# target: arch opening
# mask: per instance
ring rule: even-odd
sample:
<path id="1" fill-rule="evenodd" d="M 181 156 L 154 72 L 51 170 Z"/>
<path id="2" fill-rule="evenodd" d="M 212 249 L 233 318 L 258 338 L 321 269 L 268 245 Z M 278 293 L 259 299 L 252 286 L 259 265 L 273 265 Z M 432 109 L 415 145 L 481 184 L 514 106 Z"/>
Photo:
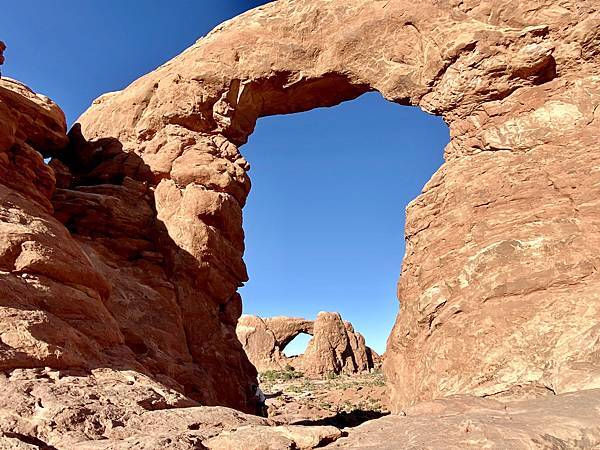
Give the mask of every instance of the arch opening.
<path id="1" fill-rule="evenodd" d="M 308 344 L 312 338 L 311 334 L 301 332 L 296 336 L 287 344 L 281 349 L 283 354 L 289 358 L 299 356 L 304 354 L 307 348 Z"/>
<path id="2" fill-rule="evenodd" d="M 415 107 L 404 107 L 386 100 L 377 92 L 370 92 L 333 107 L 319 108 L 293 114 L 262 117 L 241 151 L 252 167 L 250 171 L 253 187 L 244 210 L 244 225 L 246 245 L 245 260 L 250 279 L 240 291 L 244 301 L 244 313 L 266 317 L 280 315 L 314 318 L 320 310 L 337 311 L 366 337 L 367 344 L 381 354 L 398 311 L 395 289 L 404 253 L 405 209 L 443 162 L 443 148 L 449 141 L 449 129 L 440 117 L 429 115 Z"/>

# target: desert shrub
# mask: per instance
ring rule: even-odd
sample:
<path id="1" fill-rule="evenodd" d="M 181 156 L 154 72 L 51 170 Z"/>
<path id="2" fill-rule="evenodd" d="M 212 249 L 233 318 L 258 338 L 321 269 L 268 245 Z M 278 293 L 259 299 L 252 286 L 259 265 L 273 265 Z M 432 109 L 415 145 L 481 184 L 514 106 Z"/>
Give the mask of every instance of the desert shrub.
<path id="1" fill-rule="evenodd" d="M 288 365 L 284 370 L 269 370 L 261 373 L 261 380 L 266 382 L 287 381 L 300 378 L 304 376 L 302 372 L 297 371 L 292 367 Z"/>

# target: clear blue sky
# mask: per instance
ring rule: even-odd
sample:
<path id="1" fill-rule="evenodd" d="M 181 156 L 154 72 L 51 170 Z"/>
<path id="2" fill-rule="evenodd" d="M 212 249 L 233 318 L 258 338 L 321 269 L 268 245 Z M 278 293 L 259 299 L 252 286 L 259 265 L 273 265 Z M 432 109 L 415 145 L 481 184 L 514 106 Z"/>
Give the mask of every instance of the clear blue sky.
<path id="1" fill-rule="evenodd" d="M 251 279 L 241 291 L 244 298 L 244 312 L 263 316 L 278 315 L 313 317 L 321 310 L 338 311 L 366 336 L 367 343 L 381 353 L 398 310 L 395 294 L 404 247 L 403 231 L 405 207 L 442 163 L 442 150 L 448 139 L 448 130 L 441 120 L 414 109 L 385 102 L 376 92 L 338 106 L 287 116 L 279 116 L 260 119 L 255 133 L 241 150 L 251 164 L 253 187 L 244 215 L 247 248 L 246 261 Z M 57 101 L 71 124 L 101 93 L 117 90 L 176 55 L 219 23 L 265 1 L 233 0 L 157 0 L 145 2 L 134 0 L 77 1 L 73 0 L 20 0 L 5 5 L 0 16 L 0 39 L 8 44 L 3 75 L 18 79 Z M 293 342 L 289 354 L 305 343 Z"/>

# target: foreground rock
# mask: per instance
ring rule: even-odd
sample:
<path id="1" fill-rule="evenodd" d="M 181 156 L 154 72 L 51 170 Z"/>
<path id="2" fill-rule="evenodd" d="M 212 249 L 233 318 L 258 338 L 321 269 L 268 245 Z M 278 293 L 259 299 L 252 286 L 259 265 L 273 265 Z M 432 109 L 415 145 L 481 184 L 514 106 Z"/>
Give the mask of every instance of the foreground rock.
<path id="1" fill-rule="evenodd" d="M 379 449 L 383 450 L 400 449 L 410 450 L 425 449 L 473 449 L 492 448 L 516 450 L 543 449 L 594 449 L 600 447 L 600 390 L 589 390 L 538 399 L 508 403 L 502 403 L 494 400 L 463 396 L 452 397 L 420 404 L 405 411 L 406 416 L 388 416 L 368 422 L 350 431 L 348 436 L 325 448 Z"/>
<path id="2" fill-rule="evenodd" d="M 373 350 L 366 346 L 364 337 L 359 333 L 354 331 L 353 327 L 348 321 L 343 321 L 339 313 L 320 312 L 314 322 L 299 318 L 278 317 L 264 318 L 244 314 L 238 321 L 236 333 L 248 357 L 258 370 L 262 372 L 269 370 L 282 370 L 289 366 L 294 368 L 307 376 L 315 376 L 362 373 L 367 372 L 380 365 L 380 358 Z M 288 358 L 283 352 L 286 346 L 301 333 L 314 336 L 309 342 L 304 354 Z"/>
<path id="3" fill-rule="evenodd" d="M 204 289 L 205 273 L 212 271 L 174 244 L 163 224 L 157 218 L 153 192 L 149 183 L 150 171 L 139 157 L 124 152 L 115 139 L 104 139 L 91 143 L 82 138 L 76 126 L 67 137 L 64 114 L 54 102 L 14 80 L 3 78 L 0 82 L 0 279 L 0 369 L 43 368 L 90 370 L 104 367 L 137 370 L 205 405 L 225 405 L 254 413 L 251 384 L 256 382 L 256 373 L 235 337 L 235 323 L 241 311 L 239 295 L 228 295 L 225 299 L 217 292 L 220 288 Z M 54 157 L 49 167 L 42 158 Z"/>
<path id="4" fill-rule="evenodd" d="M 180 406 L 222 404 L 252 411 L 251 385 L 257 378 L 234 333 L 242 302 L 236 291 L 246 279 L 241 211 L 249 191 L 248 164 L 239 151 L 259 117 L 333 105 L 374 89 L 391 101 L 418 106 L 447 120 L 452 138 L 445 152 L 446 161 L 407 210 L 407 249 L 398 290 L 402 309 L 388 342 L 385 364 L 394 412 L 417 402 L 457 393 L 500 398 L 540 396 L 582 391 L 533 401 L 512 434 L 519 441 L 523 428 L 582 448 L 594 441 L 598 407 L 593 389 L 600 386 L 599 330 L 600 304 L 600 151 L 600 90 L 599 17 L 597 1 L 368 1 L 278 0 L 223 25 L 176 58 L 119 92 L 101 96 L 81 119 L 83 137 L 76 127 L 67 139 L 63 114 L 52 101 L 11 80 L 0 81 L 0 364 L 11 400 L 2 399 L 2 445 L 73 444 L 126 447 L 205 446 L 170 428 L 165 442 L 160 426 L 117 437 L 108 432 L 132 415 L 155 417 L 155 402 L 173 416 Z M 74 379 L 52 391 L 56 401 L 30 395 L 53 377 L 52 370 L 81 378 L 81 390 Z M 102 393 L 86 397 L 104 369 L 116 382 Z M 130 370 L 153 387 L 140 391 L 123 374 Z M 57 417 L 43 405 L 73 405 Z M 119 405 L 119 411 L 103 417 L 103 404 Z M 418 439 L 435 429 L 414 425 Z M 558 416 L 545 415 L 545 401 Z M 566 407 L 569 397 L 582 408 Z M 54 157 L 50 168 L 41 157 Z"/>
<path id="5" fill-rule="evenodd" d="M 76 375 L 49 369 L 13 370 L 10 376 L 0 376 L 0 448 L 26 448 L 29 443 L 35 448 L 124 450 L 129 449 L 203 449 L 226 450 L 236 448 L 276 450 L 285 449 L 308 449 L 331 442 L 342 435 L 335 427 L 274 426 L 271 421 L 223 407 L 202 407 L 179 393 L 135 371 L 117 371 L 110 369 L 96 369 L 90 374 L 83 373 Z M 253 448 L 251 437 L 261 437 Z"/>

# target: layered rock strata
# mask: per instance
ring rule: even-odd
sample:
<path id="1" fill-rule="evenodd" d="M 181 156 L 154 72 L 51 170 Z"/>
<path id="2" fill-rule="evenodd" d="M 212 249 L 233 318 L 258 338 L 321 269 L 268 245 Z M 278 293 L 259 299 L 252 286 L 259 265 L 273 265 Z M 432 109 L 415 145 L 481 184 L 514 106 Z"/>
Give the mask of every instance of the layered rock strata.
<path id="1" fill-rule="evenodd" d="M 354 331 L 353 325 L 342 319 L 339 313 L 320 312 L 314 322 L 300 318 L 278 317 L 265 318 L 249 315 L 242 315 L 238 322 L 236 332 L 249 359 L 260 372 L 271 370 L 280 370 L 290 366 L 308 376 L 316 377 L 331 374 L 354 374 L 367 372 L 380 364 L 379 355 L 366 345 L 364 337 L 359 333 Z M 286 356 L 283 351 L 290 342 L 301 333 L 312 336 L 304 354 L 290 357 Z"/>

